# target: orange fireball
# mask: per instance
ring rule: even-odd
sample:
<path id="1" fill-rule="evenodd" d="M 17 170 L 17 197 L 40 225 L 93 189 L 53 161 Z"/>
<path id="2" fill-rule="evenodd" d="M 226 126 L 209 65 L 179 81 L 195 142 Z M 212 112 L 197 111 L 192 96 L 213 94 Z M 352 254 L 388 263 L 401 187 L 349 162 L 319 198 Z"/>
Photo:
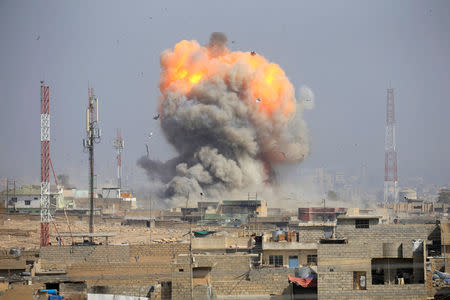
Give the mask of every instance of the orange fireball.
<path id="1" fill-rule="evenodd" d="M 261 55 L 249 52 L 231 52 L 227 49 L 220 56 L 214 56 L 209 47 L 200 45 L 195 41 L 188 41 L 184 40 L 175 45 L 174 49 L 165 50 L 161 56 L 161 76 L 159 86 L 163 95 L 170 91 L 179 92 L 186 96 L 194 86 L 213 78 L 218 77 L 228 82 L 229 71 L 237 67 L 244 67 L 248 72 L 244 87 L 245 91 L 238 91 L 248 97 L 242 100 L 256 107 L 258 111 L 266 114 L 270 117 L 280 113 L 287 119 L 295 113 L 295 106 L 294 88 L 279 65 L 269 62 Z"/>

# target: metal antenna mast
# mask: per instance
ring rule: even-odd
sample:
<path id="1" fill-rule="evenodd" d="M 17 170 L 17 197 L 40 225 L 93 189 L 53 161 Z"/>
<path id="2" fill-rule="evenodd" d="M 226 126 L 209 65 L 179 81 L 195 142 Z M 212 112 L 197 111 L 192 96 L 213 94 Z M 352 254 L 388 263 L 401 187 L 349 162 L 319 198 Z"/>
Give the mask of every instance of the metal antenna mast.
<path id="1" fill-rule="evenodd" d="M 40 199 L 41 223 L 40 246 L 44 247 L 49 245 L 50 235 L 50 228 L 49 224 L 51 219 L 50 202 L 50 178 L 49 174 L 50 168 L 50 121 L 49 98 L 49 86 L 45 86 L 43 81 L 41 81 L 41 117 L 40 121 L 41 129 L 41 190 Z"/>
<path id="2" fill-rule="evenodd" d="M 121 133 L 119 129 L 117 129 L 117 136 L 115 140 L 114 141 L 114 148 L 116 149 L 117 153 L 117 172 L 118 188 L 121 189 L 122 167 L 122 151 L 124 147 L 124 141 L 121 136 Z"/>
<path id="3" fill-rule="evenodd" d="M 398 202 L 398 186 L 397 163 L 397 155 L 395 133 L 395 112 L 394 93 L 394 89 L 389 87 L 387 90 L 386 117 L 385 147 L 385 167 L 384 190 L 384 202 L 387 203 L 394 202 Z"/>
<path id="4" fill-rule="evenodd" d="M 83 140 L 83 145 L 85 149 L 89 152 L 89 191 L 90 205 L 89 228 L 89 233 L 94 233 L 94 222 L 93 218 L 94 204 L 94 143 L 100 143 L 101 131 L 98 127 L 98 98 L 94 94 L 93 88 L 88 88 L 88 95 L 89 101 L 88 106 L 86 110 L 86 124 L 87 138 Z M 90 239 L 91 243 L 93 241 L 93 237 L 91 235 Z"/>

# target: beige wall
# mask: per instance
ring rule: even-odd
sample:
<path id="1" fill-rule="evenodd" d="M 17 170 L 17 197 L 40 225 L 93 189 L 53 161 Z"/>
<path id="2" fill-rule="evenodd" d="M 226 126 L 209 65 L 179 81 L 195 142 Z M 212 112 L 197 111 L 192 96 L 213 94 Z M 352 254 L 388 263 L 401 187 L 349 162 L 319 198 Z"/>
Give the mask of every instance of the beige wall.
<path id="1" fill-rule="evenodd" d="M 9 282 L 7 281 L 0 281 L 0 292 L 7 290 L 9 286 Z"/>
<path id="2" fill-rule="evenodd" d="M 358 229 L 353 225 L 349 224 L 336 227 L 336 235 L 347 239 L 347 244 L 319 244 L 318 253 L 318 299 L 375 299 L 427 299 L 426 284 L 409 284 L 404 286 L 392 284 L 372 285 L 371 258 L 387 258 L 384 254 L 384 244 L 402 243 L 401 258 L 413 258 L 418 272 L 420 267 L 425 274 L 424 257 L 413 256 L 412 245 L 413 240 L 421 239 L 426 243 L 431 232 L 435 229 L 435 225 L 428 224 L 412 225 L 386 225 L 382 224 L 373 226 L 368 229 Z M 353 272 L 366 271 L 366 290 L 354 290 L 353 285 Z M 426 257 L 426 246 L 424 250 Z M 419 276 L 419 271 L 415 277 Z"/>
<path id="3" fill-rule="evenodd" d="M 289 267 L 289 256 L 298 256 L 299 267 L 300 266 L 306 266 L 308 265 L 307 260 L 307 255 L 317 255 L 317 250 L 264 250 L 263 253 L 263 264 L 268 266 L 269 262 L 269 256 L 274 255 L 283 255 L 283 266 L 285 267 Z"/>
<path id="4" fill-rule="evenodd" d="M 261 206 L 257 207 L 256 211 L 258 212 L 258 217 L 267 217 L 267 202 L 265 200 L 261 200 Z"/>

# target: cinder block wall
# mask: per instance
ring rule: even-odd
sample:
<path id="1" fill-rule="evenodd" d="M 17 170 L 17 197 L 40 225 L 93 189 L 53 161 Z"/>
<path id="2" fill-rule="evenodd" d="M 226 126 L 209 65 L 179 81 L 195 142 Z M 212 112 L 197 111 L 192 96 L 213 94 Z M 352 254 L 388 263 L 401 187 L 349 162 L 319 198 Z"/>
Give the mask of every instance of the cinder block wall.
<path id="1" fill-rule="evenodd" d="M 272 255 L 282 255 L 283 257 L 283 264 L 285 267 L 289 267 L 289 257 L 292 256 L 297 256 L 298 258 L 298 263 L 299 267 L 308 265 L 307 258 L 308 255 L 317 255 L 317 250 L 264 250 L 263 253 L 263 264 L 268 266 L 269 262 L 269 257 Z"/>
<path id="2" fill-rule="evenodd" d="M 297 230 L 298 230 L 299 238 L 299 242 L 304 243 L 318 243 L 320 239 L 324 238 L 324 233 L 325 227 L 311 227 L 299 226 Z"/>
<path id="3" fill-rule="evenodd" d="M 132 296 L 147 296 L 151 286 L 163 282 L 170 282 L 172 278 L 172 260 L 177 254 L 189 252 L 189 244 L 183 243 L 169 243 L 167 244 L 107 246 L 86 246 L 46 247 L 41 249 L 41 260 L 43 268 L 47 269 L 54 268 L 62 268 L 66 270 L 65 280 L 84 281 L 88 292 L 94 292 L 113 293 Z"/>
<path id="4" fill-rule="evenodd" d="M 294 275 L 294 269 L 278 268 L 269 268 L 265 269 L 251 270 L 250 265 L 250 256 L 245 254 L 227 255 L 216 254 L 212 255 L 194 255 L 194 267 L 211 267 L 211 281 L 212 291 L 215 296 L 233 295 L 262 296 L 268 297 L 271 293 L 279 295 L 288 293 L 289 290 L 288 275 Z M 172 299 L 189 299 L 190 289 L 189 255 L 177 256 L 172 277 L 172 289 L 173 287 Z M 206 293 L 205 286 L 194 286 L 194 296 L 201 298 Z"/>
<path id="5" fill-rule="evenodd" d="M 403 243 L 403 258 L 413 258 L 412 248 L 413 240 L 421 239 L 426 241 L 436 225 L 371 225 L 369 229 L 357 229 L 352 221 L 345 225 L 338 225 L 336 229 L 337 236 L 348 239 L 348 244 L 319 244 L 318 253 L 318 299 L 426 299 L 426 284 L 392 285 L 372 285 L 371 258 L 383 258 L 383 243 Z M 367 290 L 353 290 L 353 271 L 365 271 Z"/>
<path id="6" fill-rule="evenodd" d="M 128 245 L 99 245 L 97 246 L 56 246 L 42 247 L 40 250 L 40 260 L 42 269 L 59 268 L 64 268 L 73 264 L 83 263 L 100 264 L 128 262 L 130 255 L 130 249 Z"/>
<path id="7" fill-rule="evenodd" d="M 174 258 L 180 254 L 184 254 L 189 253 L 189 243 L 166 243 L 164 244 L 160 244 L 138 245 L 130 245 L 130 260 L 135 261 L 137 256 L 139 261 L 159 261 L 163 260 L 166 261 L 170 261 Z"/>

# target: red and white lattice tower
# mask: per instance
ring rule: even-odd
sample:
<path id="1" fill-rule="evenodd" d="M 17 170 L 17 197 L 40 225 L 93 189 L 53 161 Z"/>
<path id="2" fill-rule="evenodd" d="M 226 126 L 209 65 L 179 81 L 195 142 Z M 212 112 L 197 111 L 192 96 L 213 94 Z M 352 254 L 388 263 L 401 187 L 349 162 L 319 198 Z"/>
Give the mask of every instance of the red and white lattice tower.
<path id="1" fill-rule="evenodd" d="M 394 88 L 388 88 L 387 91 L 386 118 L 385 146 L 385 167 L 384 190 L 384 202 L 387 203 L 398 202 L 398 186 L 397 163 L 397 155 L 395 133 L 395 113 L 394 92 Z"/>
<path id="2" fill-rule="evenodd" d="M 50 121 L 49 98 L 49 86 L 45 86 L 43 81 L 41 81 L 41 117 L 40 121 L 41 129 L 41 190 L 40 201 L 41 221 L 41 225 L 40 246 L 44 247 L 49 245 L 50 235 L 50 228 L 49 224 L 51 220 L 50 201 L 50 178 L 49 174 L 50 168 Z"/>
<path id="3" fill-rule="evenodd" d="M 116 149 L 117 153 L 117 174 L 118 188 L 121 189 L 122 167 L 122 151 L 124 147 L 124 141 L 121 136 L 120 130 L 118 128 L 117 131 L 117 136 L 115 140 L 114 141 L 114 148 Z"/>

